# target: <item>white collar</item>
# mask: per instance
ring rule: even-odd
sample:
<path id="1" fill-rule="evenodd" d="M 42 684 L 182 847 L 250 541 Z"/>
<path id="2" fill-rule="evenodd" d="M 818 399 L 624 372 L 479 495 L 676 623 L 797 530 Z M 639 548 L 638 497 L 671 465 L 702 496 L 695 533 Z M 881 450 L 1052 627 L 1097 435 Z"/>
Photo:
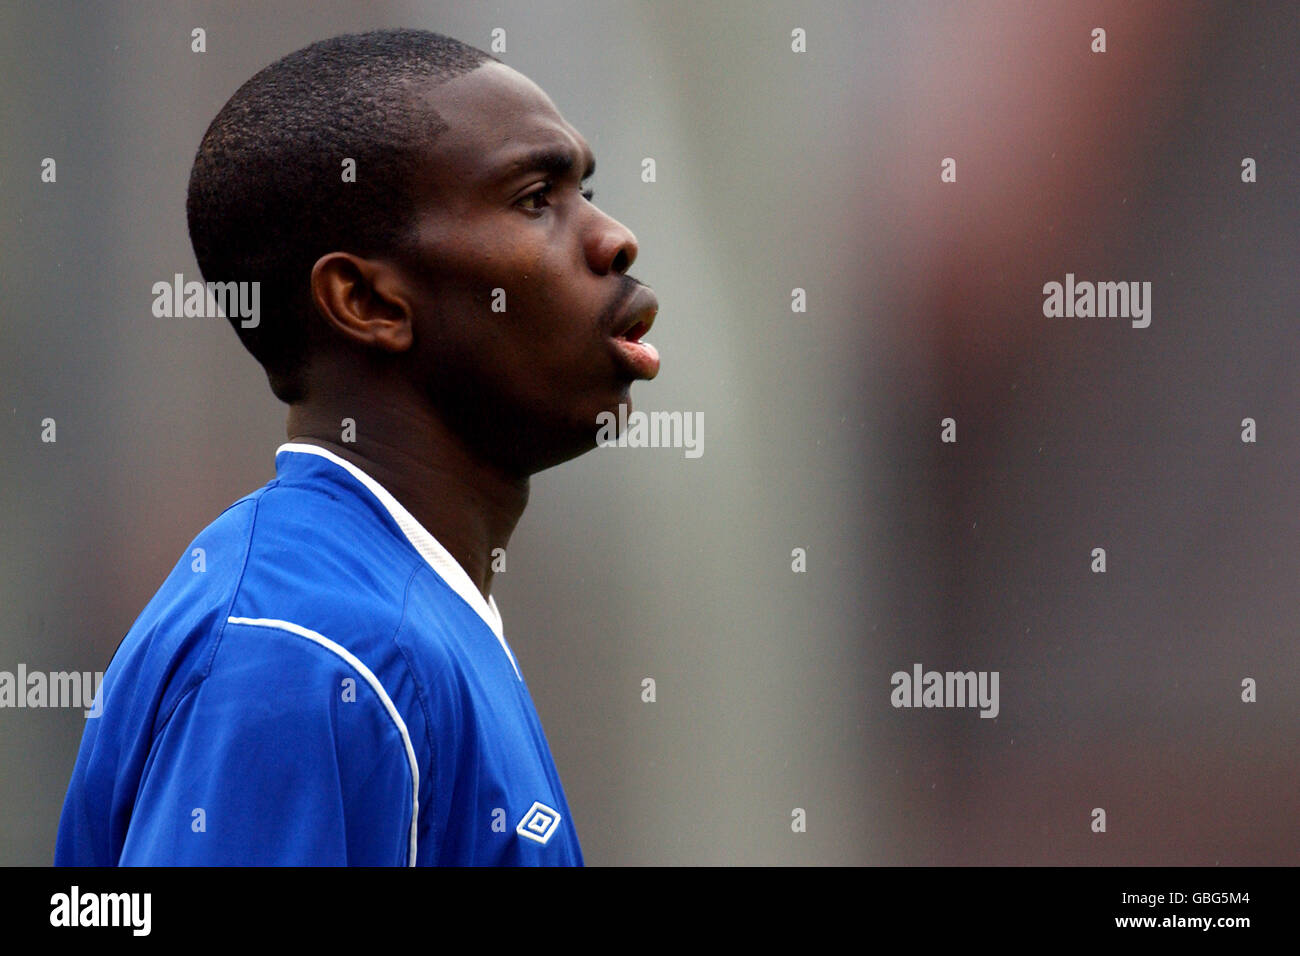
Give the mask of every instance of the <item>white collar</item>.
<path id="1" fill-rule="evenodd" d="M 492 631 L 509 658 L 518 677 L 522 680 L 517 663 L 504 639 L 502 619 L 492 596 L 485 599 L 463 568 L 438 540 L 426 529 L 379 483 L 356 465 L 320 446 L 298 442 L 289 442 L 278 446 L 276 456 L 284 452 L 311 454 L 326 459 L 343 468 L 372 493 L 394 520 L 411 544 L 446 584 L 454 591 L 479 615 Z"/>

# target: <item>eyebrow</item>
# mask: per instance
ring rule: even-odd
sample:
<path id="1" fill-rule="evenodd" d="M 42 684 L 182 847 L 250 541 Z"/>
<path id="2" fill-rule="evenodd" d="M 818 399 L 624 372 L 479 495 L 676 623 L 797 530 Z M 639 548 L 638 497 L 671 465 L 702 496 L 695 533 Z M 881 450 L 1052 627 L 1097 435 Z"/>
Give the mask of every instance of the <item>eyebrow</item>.
<path id="1" fill-rule="evenodd" d="M 556 177 L 562 177 L 570 174 L 575 166 L 575 158 L 572 152 L 560 148 L 544 147 L 533 150 L 518 157 L 507 164 L 496 178 L 503 180 L 528 172 L 544 172 Z M 580 179 L 585 180 L 594 175 L 596 167 L 595 159 L 591 157 Z"/>

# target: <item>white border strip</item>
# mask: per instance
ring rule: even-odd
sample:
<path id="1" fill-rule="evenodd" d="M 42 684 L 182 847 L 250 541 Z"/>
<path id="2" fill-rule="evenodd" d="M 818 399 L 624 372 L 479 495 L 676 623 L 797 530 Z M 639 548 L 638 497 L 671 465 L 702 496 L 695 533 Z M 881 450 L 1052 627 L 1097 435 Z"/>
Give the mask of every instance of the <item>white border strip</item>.
<path id="1" fill-rule="evenodd" d="M 380 699 L 400 734 L 404 743 L 412 779 L 412 817 L 410 826 L 408 867 L 416 866 L 419 774 L 417 761 L 407 727 L 382 684 L 370 669 L 347 649 L 314 631 L 291 622 L 276 619 L 233 617 L 227 617 L 227 623 L 234 624 L 279 629 L 308 639 L 338 655 L 363 677 Z"/>
<path id="2" fill-rule="evenodd" d="M 354 464 L 321 446 L 300 442 L 289 442 L 278 446 L 276 456 L 283 452 L 310 454 L 324 458 L 343 468 L 372 493 L 392 517 L 412 545 L 433 569 L 489 626 L 510 661 L 518 679 L 522 682 L 522 676 L 515 658 L 504 638 L 502 620 L 494 600 L 490 597 L 486 600 L 458 562 L 430 532 L 376 480 Z"/>

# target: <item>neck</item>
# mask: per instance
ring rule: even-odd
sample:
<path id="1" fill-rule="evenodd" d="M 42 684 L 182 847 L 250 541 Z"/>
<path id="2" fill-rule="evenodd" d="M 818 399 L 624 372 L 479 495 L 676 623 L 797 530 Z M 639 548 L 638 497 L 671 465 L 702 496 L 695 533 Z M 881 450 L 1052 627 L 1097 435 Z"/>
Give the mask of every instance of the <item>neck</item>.
<path id="1" fill-rule="evenodd" d="M 387 489 L 454 557 L 486 599 L 490 594 L 493 550 L 505 548 L 528 499 L 529 479 L 510 475 L 475 454 L 433 414 L 422 409 L 366 402 L 364 419 L 357 418 L 354 441 L 343 442 L 340 422 L 349 414 L 316 403 L 291 405 L 287 424 L 288 440 L 321 446 L 359 467 Z M 359 404 L 349 401 L 354 417 Z"/>

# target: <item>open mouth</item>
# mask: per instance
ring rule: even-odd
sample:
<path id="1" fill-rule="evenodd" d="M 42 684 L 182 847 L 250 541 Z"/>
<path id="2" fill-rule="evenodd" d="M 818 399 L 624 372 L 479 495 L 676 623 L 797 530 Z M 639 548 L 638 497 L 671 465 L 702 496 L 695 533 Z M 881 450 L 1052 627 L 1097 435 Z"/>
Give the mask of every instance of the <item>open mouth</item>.
<path id="1" fill-rule="evenodd" d="M 658 310 L 658 302 L 653 292 L 647 286 L 640 286 L 629 299 L 615 326 L 613 341 L 617 356 L 626 373 L 635 379 L 651 379 L 658 373 L 660 364 L 659 354 L 653 345 L 642 339 L 652 326 Z"/>
<path id="2" fill-rule="evenodd" d="M 618 337 L 626 341 L 634 343 L 639 342 L 641 338 L 650 328 L 650 322 L 644 321 L 637 321 L 631 328 Z"/>

